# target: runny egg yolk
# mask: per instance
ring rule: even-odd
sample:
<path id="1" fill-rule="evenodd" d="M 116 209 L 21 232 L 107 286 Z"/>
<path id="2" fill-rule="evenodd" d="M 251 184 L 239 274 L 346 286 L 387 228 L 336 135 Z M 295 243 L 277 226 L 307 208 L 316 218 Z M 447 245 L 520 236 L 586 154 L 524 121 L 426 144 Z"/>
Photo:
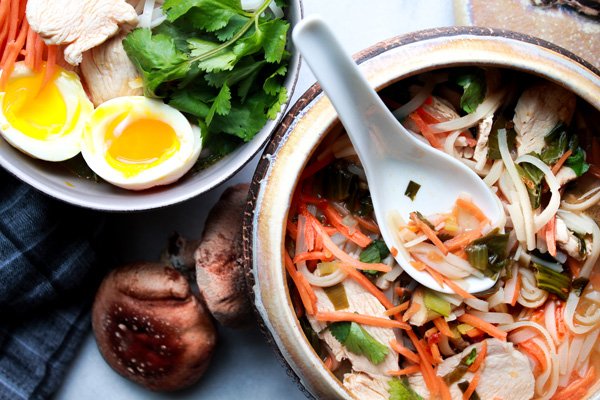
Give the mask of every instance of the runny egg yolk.
<path id="1" fill-rule="evenodd" d="M 130 176 L 161 163 L 179 150 L 179 141 L 176 133 L 172 126 L 163 121 L 146 117 L 128 121 L 127 114 L 122 114 L 109 125 L 106 133 L 107 153 L 107 161 L 116 169 Z"/>
<path id="2" fill-rule="evenodd" d="M 6 87 L 2 110 L 7 120 L 13 128 L 34 139 L 45 140 L 64 131 L 64 127 L 67 121 L 67 106 L 63 97 L 55 83 L 56 76 L 44 85 L 44 71 L 41 72 L 8 80 Z"/>

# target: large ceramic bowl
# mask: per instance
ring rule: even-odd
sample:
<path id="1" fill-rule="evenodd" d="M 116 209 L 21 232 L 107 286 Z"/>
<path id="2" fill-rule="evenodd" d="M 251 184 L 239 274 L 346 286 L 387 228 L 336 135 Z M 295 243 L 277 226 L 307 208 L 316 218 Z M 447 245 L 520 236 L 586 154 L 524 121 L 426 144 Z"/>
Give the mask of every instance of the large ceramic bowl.
<path id="1" fill-rule="evenodd" d="M 285 103 L 274 121 L 270 120 L 250 142 L 244 144 L 231 153 L 208 167 L 197 172 L 190 171 L 175 183 L 138 192 L 125 190 L 104 182 L 99 183 L 79 177 L 63 166 L 34 159 L 18 151 L 0 137 L 0 165 L 30 185 L 51 196 L 76 205 L 100 210 L 123 211 L 145 210 L 175 204 L 199 195 L 217 186 L 232 176 L 251 160 L 263 147 L 283 117 L 289 103 Z M 300 62 L 299 54 L 291 48 L 292 42 L 288 40 L 292 55 L 284 85 L 288 93 L 288 99 L 291 98 L 297 81 Z M 302 17 L 302 0 L 291 0 L 286 10 L 286 18 L 293 27 Z"/>
<path id="2" fill-rule="evenodd" d="M 258 313 L 264 323 L 264 330 L 268 338 L 278 350 L 281 359 L 309 396 L 326 399 L 343 398 L 354 398 L 324 366 L 304 335 L 291 305 L 282 258 L 286 219 L 291 198 L 300 174 L 310 156 L 330 130 L 339 123 L 334 108 L 316 84 L 302 96 L 291 110 L 268 145 L 256 172 L 251 188 L 251 194 L 244 225 L 244 254 L 248 269 L 249 286 Z M 483 65 L 514 69 L 542 77 L 566 87 L 600 111 L 600 77 L 593 67 L 569 53 L 546 42 L 510 32 L 476 28 L 447 28 L 422 32 L 384 41 L 358 54 L 355 58 L 371 85 L 378 90 L 404 78 L 426 71 L 444 67 L 467 65 Z M 597 383 L 590 391 L 591 398 L 600 399 Z"/>

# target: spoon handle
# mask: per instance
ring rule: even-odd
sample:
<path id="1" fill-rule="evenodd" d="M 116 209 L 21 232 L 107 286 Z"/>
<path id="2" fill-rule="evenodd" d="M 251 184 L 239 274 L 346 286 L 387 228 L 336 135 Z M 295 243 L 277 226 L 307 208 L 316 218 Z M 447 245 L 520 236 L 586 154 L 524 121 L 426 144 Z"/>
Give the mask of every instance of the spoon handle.
<path id="1" fill-rule="evenodd" d="M 328 26 L 318 16 L 309 16 L 298 23 L 292 33 L 294 43 L 308 64 L 335 108 L 362 162 L 368 171 L 373 162 L 388 153 L 389 146 L 394 146 L 394 153 L 410 154 L 421 147 L 415 138 L 399 123 L 364 77 L 353 60 L 343 49 Z"/>

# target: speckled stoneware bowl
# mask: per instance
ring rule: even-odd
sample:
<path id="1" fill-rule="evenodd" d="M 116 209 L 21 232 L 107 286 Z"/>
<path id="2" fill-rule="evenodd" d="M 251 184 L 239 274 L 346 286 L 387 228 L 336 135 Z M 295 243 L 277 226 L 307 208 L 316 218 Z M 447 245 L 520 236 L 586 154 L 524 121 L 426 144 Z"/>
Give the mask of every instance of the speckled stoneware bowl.
<path id="1" fill-rule="evenodd" d="M 307 395 L 325 399 L 354 398 L 324 366 L 305 337 L 292 308 L 285 277 L 282 255 L 285 223 L 291 198 L 300 174 L 310 156 L 330 130 L 339 123 L 334 108 L 316 84 L 301 97 L 285 118 L 268 145 L 258 167 L 252 183 L 250 197 L 244 224 L 244 256 L 248 270 L 248 278 L 251 295 L 263 324 L 265 334 L 276 349 L 282 361 Z M 476 28 L 447 28 L 420 32 L 391 39 L 377 44 L 359 53 L 355 58 L 364 74 L 373 87 L 380 89 L 409 76 L 443 67 L 466 65 L 485 65 L 515 69 L 545 78 L 567 87 L 600 111 L 600 78 L 597 70 L 572 54 L 549 43 L 511 32 Z M 599 384 L 590 389 L 590 398 L 600 399 Z"/>
<path id="2" fill-rule="evenodd" d="M 250 142 L 244 144 L 228 155 L 210 166 L 197 172 L 190 171 L 175 183 L 138 192 L 126 190 L 104 182 L 99 183 L 79 177 L 60 164 L 36 160 L 15 149 L 0 136 L 0 165 L 28 184 L 49 195 L 72 204 L 95 209 L 114 211 L 131 211 L 151 209 L 176 204 L 208 191 L 227 180 L 248 163 L 264 146 L 283 117 L 288 106 L 287 102 L 281 109 L 275 120 L 270 120 Z M 288 36 L 290 49 L 292 56 L 284 84 L 291 99 L 298 77 L 300 62 L 299 54 L 293 48 L 290 35 Z M 302 0 L 290 0 L 285 10 L 286 16 L 292 27 L 303 17 Z"/>

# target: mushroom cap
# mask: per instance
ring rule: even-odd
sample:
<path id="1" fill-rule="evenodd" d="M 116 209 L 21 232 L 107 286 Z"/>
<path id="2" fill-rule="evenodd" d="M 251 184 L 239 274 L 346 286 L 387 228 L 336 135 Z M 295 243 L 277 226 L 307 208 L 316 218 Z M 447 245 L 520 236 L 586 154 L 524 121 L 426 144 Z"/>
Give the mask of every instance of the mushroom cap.
<path id="1" fill-rule="evenodd" d="M 241 233 L 243 213 L 247 200 L 249 184 L 239 184 L 226 189 L 219 201 L 211 210 L 207 219 L 202 239 L 195 253 L 197 282 L 200 291 L 211 313 L 218 322 L 228 327 L 240 327 L 245 325 L 251 320 L 252 314 L 251 302 L 248 297 L 244 270 L 241 261 L 242 246 L 241 241 Z"/>
<path id="2" fill-rule="evenodd" d="M 208 367 L 216 342 L 216 332 L 213 322 L 204 305 L 194 296 L 186 279 L 174 268 L 162 264 L 141 262 L 127 265 L 112 271 L 103 281 L 97 293 L 93 308 L 92 324 L 98 347 L 103 357 L 112 368 L 125 377 L 154 391 L 173 391 L 189 386 L 198 381 Z"/>

